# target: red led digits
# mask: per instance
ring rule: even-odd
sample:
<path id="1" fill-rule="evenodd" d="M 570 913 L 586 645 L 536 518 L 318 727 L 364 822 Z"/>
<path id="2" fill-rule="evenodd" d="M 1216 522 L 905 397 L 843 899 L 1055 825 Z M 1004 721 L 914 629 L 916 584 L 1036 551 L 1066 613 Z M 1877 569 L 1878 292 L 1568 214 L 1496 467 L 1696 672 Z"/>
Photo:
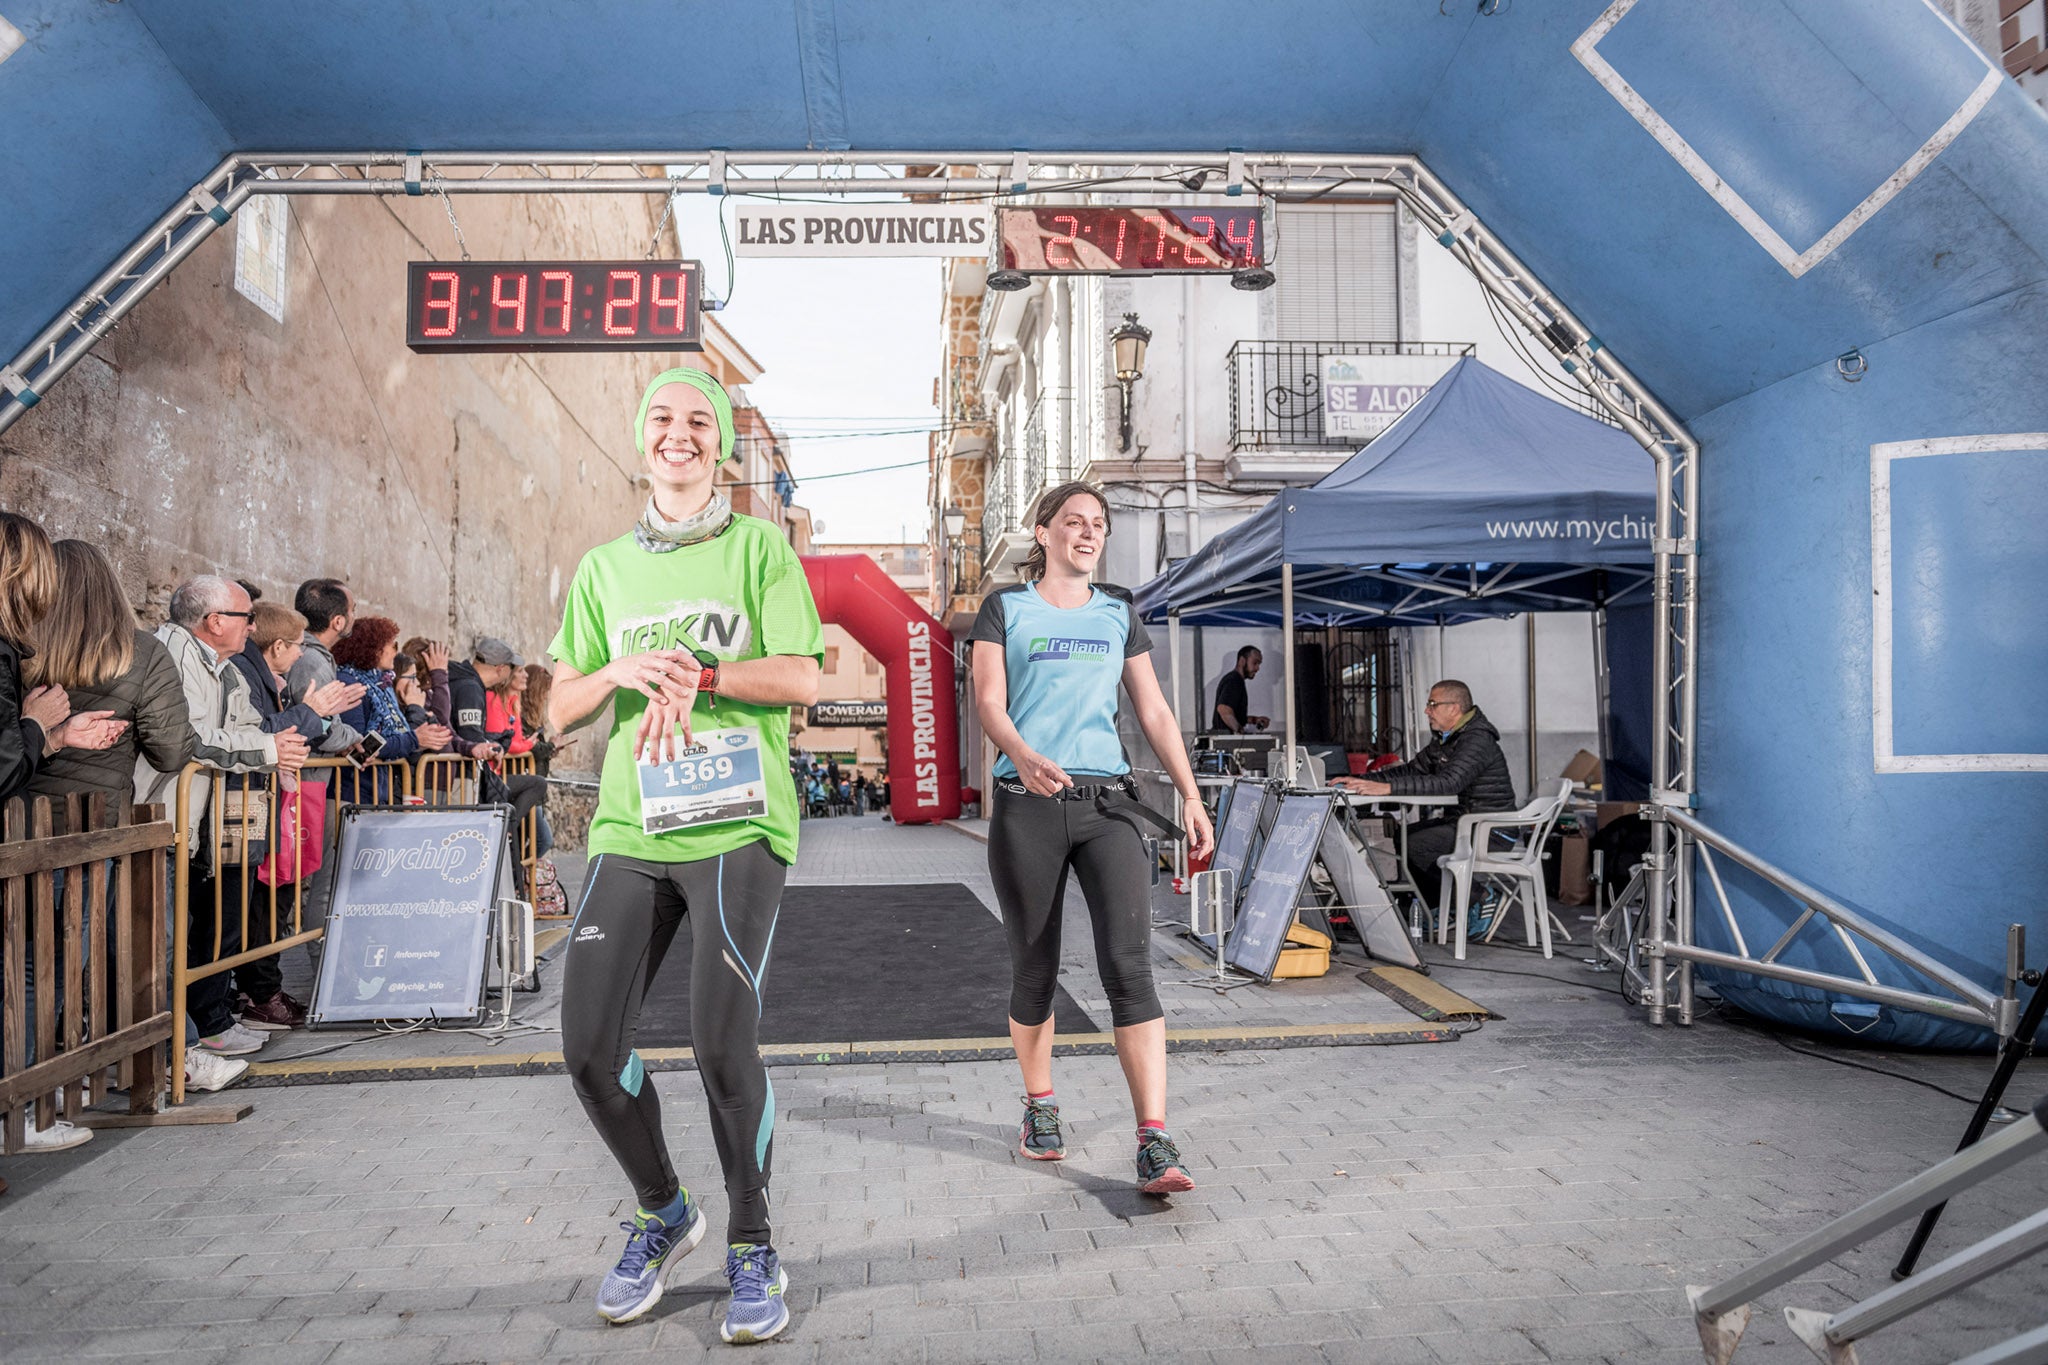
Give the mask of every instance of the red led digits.
<path id="1" fill-rule="evenodd" d="M 454 272 L 433 271 L 426 274 L 422 311 L 422 336 L 432 338 L 452 337 L 456 333 L 458 314 L 459 276 Z"/>
<path id="2" fill-rule="evenodd" d="M 1156 211 L 1144 211 L 1139 215 L 1141 222 L 1138 261 L 1140 265 L 1163 265 L 1167 255 L 1167 220 L 1165 215 Z M 1144 231 L 1149 228 L 1155 233 L 1150 250 L 1145 246 Z"/>
<path id="3" fill-rule="evenodd" d="M 502 261 L 413 262 L 407 271 L 406 344 L 417 352 L 450 354 L 537 351 L 701 350 L 703 292 L 698 263 L 691 261 Z"/>
<path id="4" fill-rule="evenodd" d="M 540 273 L 539 298 L 536 310 L 535 331 L 538 335 L 563 336 L 569 334 L 573 274 L 567 271 L 544 271 Z M 552 310 L 559 315 L 552 324 L 549 315 Z M 559 297 L 550 297 L 557 292 Z"/>
<path id="5" fill-rule="evenodd" d="M 1212 265 L 1215 261 L 1216 221 L 1212 215 L 1193 215 L 1188 220 L 1191 226 L 1199 225 L 1204 230 L 1199 242 L 1191 240 L 1184 244 L 1183 255 L 1188 264 L 1196 266 Z M 1198 246 L 1208 250 L 1198 252 Z"/>
<path id="6" fill-rule="evenodd" d="M 604 334 L 609 337 L 623 337 L 638 335 L 642 284 L 642 275 L 636 270 L 616 270 L 609 271 L 603 325 Z M 625 291 L 620 290 L 623 283 Z"/>
<path id="7" fill-rule="evenodd" d="M 655 271 L 652 275 L 650 299 L 649 332 L 662 335 L 681 335 L 687 325 L 688 288 L 682 271 Z M 668 319 L 664 322 L 663 309 L 668 310 Z M 665 284 L 672 292 L 664 293 Z"/>
<path id="8" fill-rule="evenodd" d="M 1059 214 L 1050 219 L 1054 225 L 1064 225 L 1064 232 L 1055 234 L 1045 245 L 1045 260 L 1048 267 L 1057 268 L 1071 268 L 1075 263 L 1072 245 L 1080 231 L 1080 220 L 1072 214 Z M 1055 250 L 1061 253 L 1060 259 L 1055 257 Z"/>
<path id="9" fill-rule="evenodd" d="M 528 291 L 528 277 L 522 272 L 493 272 L 491 279 L 491 293 L 489 330 L 493 336 L 516 336 L 525 332 Z M 514 289 L 508 294 L 507 281 L 512 282 Z"/>
<path id="10" fill-rule="evenodd" d="M 1113 262 L 1119 266 L 1124 263 L 1126 239 L 1129 225 L 1129 219 L 1119 215 L 1116 225 L 1117 230 L 1114 246 L 1111 254 Z"/>
<path id="11" fill-rule="evenodd" d="M 1258 221 L 1255 215 L 1245 214 L 1233 214 L 1225 216 L 1224 231 L 1227 242 L 1234 249 L 1231 253 L 1237 264 L 1247 266 L 1259 264 L 1257 241 L 1257 229 Z M 1232 231 L 1233 226 L 1241 226 L 1244 230 L 1242 238 Z"/>

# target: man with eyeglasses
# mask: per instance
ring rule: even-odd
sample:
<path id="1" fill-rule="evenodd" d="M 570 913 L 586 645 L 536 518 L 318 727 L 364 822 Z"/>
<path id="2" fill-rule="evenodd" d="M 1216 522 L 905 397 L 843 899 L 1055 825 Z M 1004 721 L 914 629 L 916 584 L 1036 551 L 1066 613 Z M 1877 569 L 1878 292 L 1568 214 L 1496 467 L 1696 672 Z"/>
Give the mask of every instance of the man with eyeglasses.
<path id="1" fill-rule="evenodd" d="M 1365 795 L 1455 795 L 1459 802 L 1445 816 L 1416 823 L 1408 828 L 1408 862 L 1415 883 L 1428 905 L 1438 902 L 1441 877 L 1438 859 L 1454 850 L 1459 818 L 1468 814 L 1516 810 L 1515 793 L 1497 730 L 1473 701 L 1468 685 L 1448 678 L 1431 685 L 1425 716 L 1433 741 L 1406 763 L 1381 770 L 1371 778 L 1339 777 L 1334 784 Z"/>
<path id="2" fill-rule="evenodd" d="M 181 583 L 170 599 L 170 619 L 157 633 L 176 665 L 197 742 L 192 757 L 209 768 L 240 773 L 268 771 L 295 774 L 310 752 L 308 742 L 294 730 L 266 734 L 242 673 L 231 662 L 248 640 L 252 610 L 249 594 L 234 582 L 204 574 Z M 192 781 L 187 812 L 188 845 L 190 852 L 188 966 L 214 962 L 215 913 L 219 904 L 221 959 L 241 951 L 241 877 L 220 877 L 212 862 L 212 841 L 202 836 L 202 824 L 215 783 L 201 775 Z M 263 1037 L 235 1022 L 229 974 L 217 973 L 193 981 L 187 989 L 188 1044 L 205 1054 L 223 1057 L 252 1052 L 263 1045 Z M 178 774 L 152 770 L 145 759 L 138 762 L 135 779 L 137 803 L 160 803 L 175 810 Z"/>

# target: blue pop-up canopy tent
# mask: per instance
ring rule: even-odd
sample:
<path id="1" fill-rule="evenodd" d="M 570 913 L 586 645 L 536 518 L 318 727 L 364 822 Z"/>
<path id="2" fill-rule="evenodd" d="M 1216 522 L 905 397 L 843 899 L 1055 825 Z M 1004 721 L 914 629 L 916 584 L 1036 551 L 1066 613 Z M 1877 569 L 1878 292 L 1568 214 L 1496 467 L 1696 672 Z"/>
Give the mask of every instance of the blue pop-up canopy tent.
<path id="1" fill-rule="evenodd" d="M 1651 576 L 1650 536 L 1655 512 L 1654 466 L 1637 442 L 1616 428 L 1562 405 L 1467 356 L 1380 436 L 1310 488 L 1290 490 L 1136 592 L 1141 615 L 1185 623 L 1277 626 L 1289 634 L 1282 658 L 1291 664 L 1294 625 L 1443 625 L 1533 611 L 1600 611 L 1644 599 Z M 1603 754 L 1624 797 L 1645 795 L 1650 680 L 1647 652 L 1632 637 L 1648 632 L 1647 614 L 1626 612 L 1622 648 L 1603 650 Z M 1292 667 L 1287 669 L 1287 739 L 1294 744 Z"/>
<path id="2" fill-rule="evenodd" d="M 1638 443 L 1616 428 L 1568 408 L 1467 357 L 1461 360 L 1382 435 L 1310 488 L 1290 490 L 1136 592 L 1137 605 L 1148 621 L 1177 615 L 1183 623 L 1285 626 L 1282 575 L 1293 565 L 1293 622 L 1320 626 L 1450 624 L 1535 610 L 1588 610 L 1640 595 L 1650 576 L 1650 535 L 1655 509 L 1654 468 Z"/>

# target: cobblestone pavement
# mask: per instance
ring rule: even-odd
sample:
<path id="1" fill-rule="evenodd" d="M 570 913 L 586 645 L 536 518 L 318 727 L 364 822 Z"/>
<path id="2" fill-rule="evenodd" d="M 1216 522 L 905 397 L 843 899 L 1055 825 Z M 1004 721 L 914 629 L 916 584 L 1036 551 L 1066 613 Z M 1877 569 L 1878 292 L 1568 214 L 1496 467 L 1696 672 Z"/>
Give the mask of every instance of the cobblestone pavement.
<path id="1" fill-rule="evenodd" d="M 1289 1362 L 1698 1361 L 1681 1286 L 1713 1278 L 1884 1189 L 1951 1150 L 1969 1107 L 1909 1081 L 1834 1065 L 1712 1016 L 1692 1030 L 1650 1030 L 1576 960 L 1476 949 L 1468 966 L 1440 963 L 1439 979 L 1508 1016 L 1450 1044 L 1176 1055 L 1172 1115 L 1200 1188 L 1166 1203 L 1134 1194 L 1128 1104 L 1113 1058 L 1068 1058 L 1057 1072 L 1072 1154 L 1064 1165 L 1027 1163 L 1010 1152 L 1019 1086 L 1008 1063 L 777 1068 L 776 1218 L 795 1321 L 762 1355 L 773 1361 L 1246 1360 Z M 690 1359 L 717 1353 L 724 1287 L 713 1250 L 699 1250 L 649 1320 L 608 1329 L 590 1307 L 633 1201 L 561 1077 L 318 1085 L 201 1098 L 255 1103 L 236 1125 L 103 1133 L 73 1154 L 4 1161 L 14 1192 L 0 1202 L 0 1361 L 97 1358 L 351 1362 Z M 897 829 L 872 818 L 809 824 L 799 881 L 974 881 L 981 847 L 953 831 Z M 2048 1272 L 2019 1266 L 1865 1343 L 1871 1365 L 1953 1359 L 2039 1322 Z M 1884 1287 L 1903 1236 L 1893 1232 L 1762 1301 L 1737 1362 L 1810 1362 L 1778 1316 L 1784 1304 L 1831 1309 Z M 1168 1006 L 1196 1015 L 1337 1011 L 1369 994 L 1342 969 L 1321 981 L 1232 994 L 1171 988 Z M 1928 1259 L 2048 1202 L 2048 1162 L 2037 1161 L 1955 1201 Z M 660 1075 L 678 1165 L 717 1219 L 725 1203 L 694 1077 Z M 1875 1054 L 1800 1044 L 1969 1094 L 1983 1085 L 1985 1059 Z M 2030 1063 L 2013 1094 L 2031 1101 L 2048 1071 Z"/>

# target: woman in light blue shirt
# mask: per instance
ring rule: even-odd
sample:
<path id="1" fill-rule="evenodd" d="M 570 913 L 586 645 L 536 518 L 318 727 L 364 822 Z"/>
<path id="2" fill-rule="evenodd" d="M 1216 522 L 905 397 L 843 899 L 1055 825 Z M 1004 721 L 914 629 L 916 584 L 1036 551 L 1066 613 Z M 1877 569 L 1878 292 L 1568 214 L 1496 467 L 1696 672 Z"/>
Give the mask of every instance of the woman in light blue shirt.
<path id="1" fill-rule="evenodd" d="M 1119 682 L 1131 698 L 1139 724 L 1182 796 L 1191 855 L 1204 855 L 1214 840 L 1183 749 L 1181 732 L 1150 662 L 1151 640 L 1124 590 L 1090 582 L 1109 532 L 1110 511 L 1102 492 L 1083 481 L 1049 489 L 1033 511 L 1035 547 L 1026 561 L 1026 582 L 987 596 L 972 632 L 977 714 L 999 750 L 988 854 L 1014 966 L 1009 1028 L 1027 1089 L 1018 1151 L 1031 1160 L 1057 1160 L 1066 1156 L 1050 1068 L 1063 900 L 1069 866 L 1078 877 L 1090 912 L 1097 959 L 1138 1123 L 1138 1188 L 1161 1195 L 1194 1188 L 1166 1124 L 1165 1028 L 1150 963 L 1150 870 L 1136 820 L 1166 824 L 1137 802 L 1117 724 Z"/>

